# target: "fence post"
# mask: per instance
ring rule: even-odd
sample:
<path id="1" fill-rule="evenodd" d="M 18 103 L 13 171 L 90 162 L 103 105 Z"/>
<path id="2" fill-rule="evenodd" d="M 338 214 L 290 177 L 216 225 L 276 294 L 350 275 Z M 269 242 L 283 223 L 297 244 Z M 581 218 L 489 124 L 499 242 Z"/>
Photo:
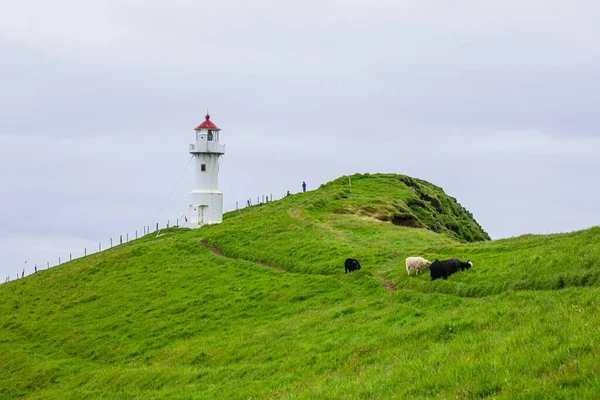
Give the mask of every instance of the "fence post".
<path id="1" fill-rule="evenodd" d="M 100 253 L 101 249 L 101 242 L 99 242 L 99 247 L 98 245 L 99 251 Z M 111 244 L 112 246 L 112 242 L 111 240 Z"/>
<path id="2" fill-rule="evenodd" d="M 37 264 L 35 264 L 34 269 L 35 273 L 37 273 Z"/>
<path id="3" fill-rule="evenodd" d="M 349 175 L 348 179 L 349 177 L 349 184 L 350 194 L 350 198 L 352 198 L 352 189 L 351 182 L 351 178 Z"/>
<path id="4" fill-rule="evenodd" d="M 69 258 L 71 262 L 72 260 L 72 253 L 70 253 L 70 257 Z"/>
<path id="5" fill-rule="evenodd" d="M 84 248 L 84 257 L 87 256 L 87 248 Z"/>
<path id="6" fill-rule="evenodd" d="M 112 240 L 112 236 L 110 239 L 110 247 L 111 249 L 113 245 Z"/>
<path id="7" fill-rule="evenodd" d="M 49 260 L 47 263 L 47 269 L 49 269 Z"/>
<path id="8" fill-rule="evenodd" d="M 156 231 L 158 231 L 158 225 L 159 225 L 157 221 L 156 226 Z"/>
<path id="9" fill-rule="evenodd" d="M 169 227 L 170 221 L 168 219 L 167 224 L 167 230 Z"/>
<path id="10" fill-rule="evenodd" d="M 122 236 L 121 234 L 120 236 L 120 244 L 122 244 L 123 243 Z"/>
<path id="11" fill-rule="evenodd" d="M 61 263 L 61 259 L 59 256 L 58 260 L 58 264 L 60 267 Z"/>

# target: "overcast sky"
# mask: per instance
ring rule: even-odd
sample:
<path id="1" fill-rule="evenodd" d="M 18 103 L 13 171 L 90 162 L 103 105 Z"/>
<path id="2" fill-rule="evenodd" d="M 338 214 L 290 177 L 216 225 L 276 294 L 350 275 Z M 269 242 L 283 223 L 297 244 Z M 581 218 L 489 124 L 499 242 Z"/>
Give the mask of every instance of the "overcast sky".
<path id="1" fill-rule="evenodd" d="M 0 0 L 0 238 L 0 282 L 21 272 L 77 256 L 128 233 L 132 237 L 145 226 L 174 220 L 186 213 L 193 180 L 192 164 L 166 201 L 189 161 L 188 146 L 208 107 L 228 152 L 221 158 L 220 185 L 227 211 L 251 197 L 300 191 L 304 179 L 310 190 L 342 175 L 381 172 L 400 173 L 431 181 L 459 200 L 494 239 L 524 234 L 574 231 L 600 224 L 600 113 L 600 2 L 589 0 L 463 0 L 263 1 Z"/>

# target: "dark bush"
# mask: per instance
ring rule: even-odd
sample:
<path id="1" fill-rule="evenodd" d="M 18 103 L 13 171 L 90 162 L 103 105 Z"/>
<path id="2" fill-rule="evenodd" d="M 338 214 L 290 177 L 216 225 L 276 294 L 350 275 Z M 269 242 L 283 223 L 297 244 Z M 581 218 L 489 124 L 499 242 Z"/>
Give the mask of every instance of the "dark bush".
<path id="1" fill-rule="evenodd" d="M 407 206 L 411 207 L 411 206 L 415 205 L 421 208 L 426 208 L 426 204 L 422 201 L 418 199 L 412 198 L 406 201 Z"/>
<path id="2" fill-rule="evenodd" d="M 419 186 L 413 179 L 407 176 L 401 175 L 399 175 L 398 178 L 399 181 L 404 183 L 409 187 L 414 187 L 418 188 Z"/>
<path id="3" fill-rule="evenodd" d="M 440 201 L 435 197 L 429 196 L 428 194 L 424 193 L 420 193 L 420 195 L 421 199 L 426 201 L 430 203 L 433 208 L 439 213 L 443 213 L 443 210 Z"/>
<path id="4" fill-rule="evenodd" d="M 459 231 L 459 224 L 453 221 L 447 221 L 445 225 L 447 229 L 454 231 L 456 233 L 460 232 Z"/>
<path id="5" fill-rule="evenodd" d="M 392 216 L 391 222 L 395 225 L 399 226 L 414 227 L 419 227 L 421 226 L 417 218 L 412 214 L 396 214 Z"/>

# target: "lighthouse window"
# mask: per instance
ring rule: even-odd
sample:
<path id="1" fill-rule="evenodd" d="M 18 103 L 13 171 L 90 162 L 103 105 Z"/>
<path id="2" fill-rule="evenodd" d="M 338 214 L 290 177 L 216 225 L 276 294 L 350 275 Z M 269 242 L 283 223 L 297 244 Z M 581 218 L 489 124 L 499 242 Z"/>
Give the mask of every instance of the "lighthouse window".
<path id="1" fill-rule="evenodd" d="M 206 171 L 206 164 L 201 164 L 201 171 Z"/>
<path id="2" fill-rule="evenodd" d="M 212 141 L 213 139 L 213 132 L 209 130 L 208 132 L 207 139 L 208 141 Z"/>

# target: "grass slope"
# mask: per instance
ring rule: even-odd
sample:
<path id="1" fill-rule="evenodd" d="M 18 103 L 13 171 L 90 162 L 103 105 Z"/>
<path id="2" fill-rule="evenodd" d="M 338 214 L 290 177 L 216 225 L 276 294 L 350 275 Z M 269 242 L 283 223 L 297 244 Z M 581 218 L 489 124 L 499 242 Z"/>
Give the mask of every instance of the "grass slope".
<path id="1" fill-rule="evenodd" d="M 408 178 L 442 204 L 457 204 L 440 192 L 429 192 L 430 184 L 410 178 L 391 175 L 352 176 L 352 196 L 345 176 L 314 191 L 226 215 L 225 223 L 196 230 L 168 229 L 159 237 L 151 235 L 0 287 L 0 398 L 55 399 L 105 398 L 138 399 L 163 398 L 404 398 L 408 397 L 511 398 L 595 398 L 600 391 L 600 373 L 596 355 L 600 349 L 599 227 L 569 234 L 521 237 L 496 241 L 480 241 L 487 236 L 462 207 L 443 213 L 449 218 L 435 234 L 436 225 L 426 225 L 440 214 L 427 205 L 405 206 L 415 193 Z M 475 261 L 472 269 L 432 283 L 426 274 L 408 277 L 402 260 L 409 255 L 422 255 L 431 259 L 454 256 Z M 422 229 L 395 225 L 391 222 L 401 207 L 409 207 Z M 363 270 L 343 275 L 343 259 L 350 256 L 360 259 Z M 217 256 L 199 244 L 204 240 L 232 259 Z M 288 272 L 273 271 L 253 261 L 284 267 Z M 454 222 L 468 224 L 468 229 L 444 228 Z M 381 283 L 392 282 L 398 290 L 390 293 Z"/>

